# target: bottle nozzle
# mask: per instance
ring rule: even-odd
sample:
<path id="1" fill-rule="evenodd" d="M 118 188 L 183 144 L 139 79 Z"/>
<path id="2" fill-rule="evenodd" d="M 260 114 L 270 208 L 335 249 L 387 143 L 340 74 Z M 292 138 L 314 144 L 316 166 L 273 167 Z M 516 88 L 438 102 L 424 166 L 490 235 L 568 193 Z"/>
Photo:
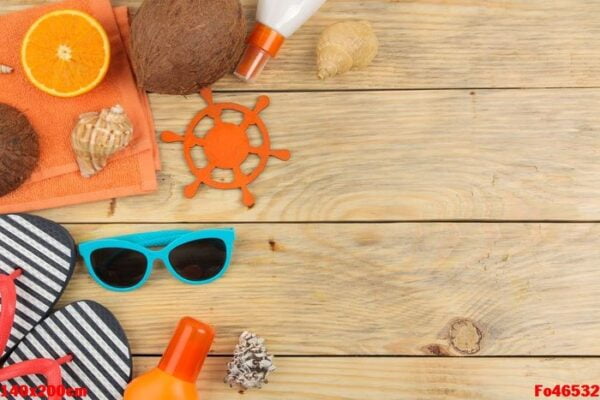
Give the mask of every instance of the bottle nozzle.
<path id="1" fill-rule="evenodd" d="M 248 46 L 235 72 L 235 75 L 246 82 L 251 82 L 257 79 L 260 74 L 270 59 L 276 56 L 279 50 L 285 41 L 285 37 L 271 28 L 261 23 L 257 23 L 253 31 L 247 40 Z"/>
<path id="2" fill-rule="evenodd" d="M 201 322 L 189 317 L 185 317 L 180 321 L 172 338 L 159 364 L 158 368 L 165 372 L 182 380 L 195 383 L 213 342 L 215 334 L 214 329 L 209 325 Z"/>

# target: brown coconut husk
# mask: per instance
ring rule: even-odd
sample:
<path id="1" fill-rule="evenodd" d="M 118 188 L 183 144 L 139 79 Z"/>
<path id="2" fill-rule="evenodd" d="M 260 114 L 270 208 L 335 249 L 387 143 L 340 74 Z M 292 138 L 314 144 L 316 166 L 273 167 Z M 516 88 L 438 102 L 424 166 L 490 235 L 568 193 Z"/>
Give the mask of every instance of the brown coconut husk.
<path id="1" fill-rule="evenodd" d="M 39 143 L 37 134 L 24 114 L 18 110 L 8 105 L 0 103 L 0 197 L 5 195 L 13 191 L 19 187 L 30 177 L 38 162 L 39 158 Z"/>
<path id="2" fill-rule="evenodd" d="M 234 69 L 241 56 L 244 48 L 246 32 L 246 20 L 239 0 L 146 0 L 142 5 L 132 23 L 132 62 L 139 86 L 150 92 L 183 95 L 196 93 L 202 88 L 212 84 Z"/>

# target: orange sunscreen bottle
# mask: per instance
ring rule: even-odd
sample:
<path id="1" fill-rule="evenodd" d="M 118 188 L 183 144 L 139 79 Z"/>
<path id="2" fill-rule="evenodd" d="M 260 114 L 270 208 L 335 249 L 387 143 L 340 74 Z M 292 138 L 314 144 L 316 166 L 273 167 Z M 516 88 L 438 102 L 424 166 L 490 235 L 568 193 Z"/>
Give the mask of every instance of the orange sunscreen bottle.
<path id="1" fill-rule="evenodd" d="M 152 369 L 131 382 L 125 391 L 124 400 L 199 400 L 196 382 L 199 374 L 210 349 L 215 335 L 214 330 L 211 326 L 186 316 L 180 322 L 157 368 Z"/>

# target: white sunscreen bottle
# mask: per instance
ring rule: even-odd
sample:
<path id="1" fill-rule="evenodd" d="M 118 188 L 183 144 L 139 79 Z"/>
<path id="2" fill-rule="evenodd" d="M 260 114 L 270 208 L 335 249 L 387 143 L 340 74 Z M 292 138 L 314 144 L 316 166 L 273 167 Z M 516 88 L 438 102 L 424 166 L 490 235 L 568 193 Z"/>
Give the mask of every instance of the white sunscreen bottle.
<path id="1" fill-rule="evenodd" d="M 284 41 L 291 36 L 324 4 L 326 0 L 259 0 L 257 12 L 257 24 L 248 39 L 248 46 L 235 72 L 236 76 L 247 82 L 255 81 L 269 60 L 276 56 Z"/>

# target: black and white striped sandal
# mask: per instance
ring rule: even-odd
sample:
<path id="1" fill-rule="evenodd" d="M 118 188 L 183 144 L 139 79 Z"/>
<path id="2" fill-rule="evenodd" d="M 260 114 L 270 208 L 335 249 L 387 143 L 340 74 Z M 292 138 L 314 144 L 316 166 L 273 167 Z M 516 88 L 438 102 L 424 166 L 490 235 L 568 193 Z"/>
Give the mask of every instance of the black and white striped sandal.
<path id="1" fill-rule="evenodd" d="M 20 343 L 9 356 L 4 366 L 0 371 L 0 380 L 5 380 L 7 388 L 19 387 L 32 388 L 41 388 L 48 391 L 53 387 L 62 391 L 61 393 L 44 393 L 49 399 L 117 400 L 122 399 L 125 388 L 131 379 L 132 369 L 132 359 L 127 338 L 120 324 L 110 311 L 99 304 L 91 301 L 78 301 L 56 311 L 35 327 Z M 31 360 L 49 362 L 50 368 L 44 369 L 44 365 L 12 373 L 11 368 L 17 368 Z M 8 398 L 16 400 L 22 397 L 8 393 Z M 36 392 L 37 397 L 45 397 L 43 393 Z M 9 369 L 8 375 L 2 373 Z"/>
<path id="2" fill-rule="evenodd" d="M 131 378 L 131 355 L 126 335 L 115 317 L 104 307 L 94 302 L 84 301 L 73 303 L 47 316 L 62 294 L 72 276 L 76 260 L 75 244 L 69 233 L 56 223 L 32 215 L 0 215 L 0 350 L 2 366 L 0 372 L 1 391 L 0 397 L 18 400 L 41 397 L 52 400 L 73 399 L 98 400 L 122 400 L 124 390 Z"/>
<path id="3" fill-rule="evenodd" d="M 12 327 L 5 344 L 0 333 L 0 341 L 4 347 L 0 347 L 0 359 L 4 359 L 25 335 L 47 316 L 64 291 L 73 273 L 76 262 L 76 247 L 73 239 L 67 230 L 54 222 L 32 215 L 0 215 L 0 278 L 13 280 L 16 291 L 16 299 Z M 3 298 L 2 307 L 6 304 Z"/>

